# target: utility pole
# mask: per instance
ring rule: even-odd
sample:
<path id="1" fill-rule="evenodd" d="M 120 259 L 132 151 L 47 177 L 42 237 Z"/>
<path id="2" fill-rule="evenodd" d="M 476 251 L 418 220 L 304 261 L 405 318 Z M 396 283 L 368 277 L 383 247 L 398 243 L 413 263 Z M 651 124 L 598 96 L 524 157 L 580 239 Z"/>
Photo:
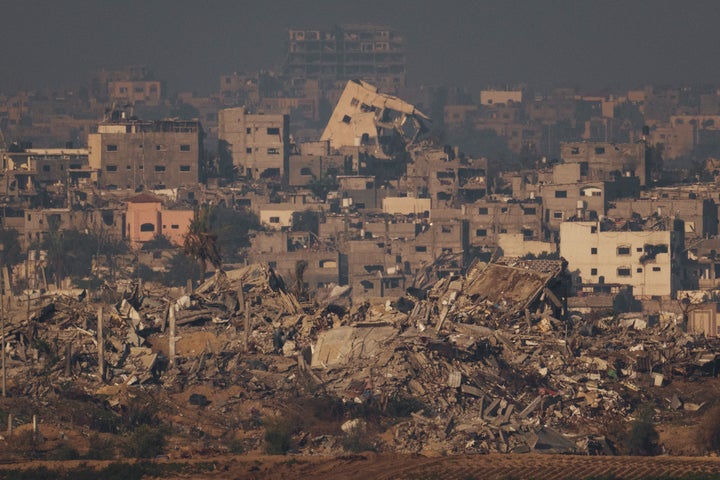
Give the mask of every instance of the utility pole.
<path id="1" fill-rule="evenodd" d="M 103 309 L 101 305 L 98 309 L 97 320 L 98 325 L 97 328 L 98 357 L 98 363 L 100 378 L 104 381 L 105 375 L 104 352 L 103 327 Z"/>
<path id="2" fill-rule="evenodd" d="M 243 344 L 245 353 L 247 353 L 249 349 L 250 320 L 250 304 L 249 300 L 246 300 L 245 305 L 244 327 L 244 331 Z"/>
<path id="3" fill-rule="evenodd" d="M 171 367 L 175 367 L 176 347 L 176 339 L 175 335 L 176 325 L 175 308 L 173 304 L 171 304 L 169 310 L 169 345 L 168 349 L 169 355 L 169 363 Z"/>
<path id="4" fill-rule="evenodd" d="M 5 341 L 5 312 L 4 303 L 5 295 L 3 291 L 1 296 L 0 294 L 0 320 L 1 318 L 0 326 L 2 338 L 1 346 L 2 350 L 2 397 L 6 397 L 6 364 Z"/>

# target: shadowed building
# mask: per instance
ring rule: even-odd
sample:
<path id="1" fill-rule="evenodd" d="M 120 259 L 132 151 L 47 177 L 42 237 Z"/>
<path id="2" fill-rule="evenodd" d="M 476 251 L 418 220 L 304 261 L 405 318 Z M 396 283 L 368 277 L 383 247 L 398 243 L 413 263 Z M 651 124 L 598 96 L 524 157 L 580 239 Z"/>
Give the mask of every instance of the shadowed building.
<path id="1" fill-rule="evenodd" d="M 154 189 L 171 188 L 199 183 L 200 177 L 200 160 L 202 156 L 202 128 L 199 121 L 168 120 L 152 121 L 128 120 L 124 114 L 120 115 L 113 114 L 112 118 L 98 125 L 98 133 L 89 135 L 88 142 L 90 168 L 98 170 L 98 187 L 110 189 L 136 189 L 143 187 Z"/>

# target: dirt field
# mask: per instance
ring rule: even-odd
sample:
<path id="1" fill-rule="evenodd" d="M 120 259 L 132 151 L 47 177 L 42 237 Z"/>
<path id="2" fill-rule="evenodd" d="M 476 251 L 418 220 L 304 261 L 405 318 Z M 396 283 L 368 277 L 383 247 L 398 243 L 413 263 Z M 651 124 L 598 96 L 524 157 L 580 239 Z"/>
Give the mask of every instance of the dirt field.
<path id="1" fill-rule="evenodd" d="M 361 454 L 334 458 L 288 456 L 284 457 L 249 456 L 219 457 L 184 461 L 186 469 L 178 474 L 178 465 L 160 461 L 155 464 L 160 468 L 167 467 L 167 472 L 162 474 L 162 478 L 195 479 L 215 478 L 292 480 L 297 479 L 425 479 L 462 480 L 473 479 L 494 480 L 527 479 L 563 480 L 568 479 L 635 479 L 680 478 L 705 479 L 720 478 L 720 457 L 605 457 L 546 455 L 484 455 L 454 456 L 430 458 L 419 456 Z M 51 471 L 64 471 L 65 475 L 80 467 L 106 468 L 110 462 L 35 462 L 0 466 L 0 478 L 19 478 L 11 476 L 24 469 L 26 475 L 41 466 Z"/>

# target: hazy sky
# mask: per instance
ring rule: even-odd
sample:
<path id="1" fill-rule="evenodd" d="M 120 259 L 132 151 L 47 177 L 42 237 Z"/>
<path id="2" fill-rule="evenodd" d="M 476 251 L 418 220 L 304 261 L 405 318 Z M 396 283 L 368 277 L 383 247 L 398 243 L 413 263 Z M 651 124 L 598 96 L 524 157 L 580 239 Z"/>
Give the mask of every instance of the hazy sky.
<path id="1" fill-rule="evenodd" d="M 488 84 L 521 83 L 578 86 L 590 89 L 617 86 L 678 83 L 720 83 L 720 4 L 716 0 L 574 1 L 518 0 L 491 1 L 367 0 L 191 0 L 46 0 L 0 0 L 2 23 L 0 30 L 0 89 L 78 84 L 86 73 L 97 68 L 147 63 L 172 91 L 195 90 L 204 93 L 217 90 L 220 74 L 269 68 L 282 64 L 287 27 L 323 27 L 347 23 L 380 23 L 406 32 L 408 77 L 411 83 L 447 83 L 479 88 Z"/>

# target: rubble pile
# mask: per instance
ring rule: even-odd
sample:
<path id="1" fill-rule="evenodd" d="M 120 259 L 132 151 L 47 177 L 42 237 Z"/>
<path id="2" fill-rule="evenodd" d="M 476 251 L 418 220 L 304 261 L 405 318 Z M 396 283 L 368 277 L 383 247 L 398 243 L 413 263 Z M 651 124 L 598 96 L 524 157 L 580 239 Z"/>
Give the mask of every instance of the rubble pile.
<path id="1" fill-rule="evenodd" d="M 560 291 L 564 288 L 564 264 L 546 261 L 472 266 L 466 277 L 444 278 L 427 293 L 427 299 L 418 301 L 400 328 L 380 323 L 337 329 L 322 333 L 313 352 L 313 366 L 331 391 L 349 401 L 364 402 L 372 397 L 386 406 L 392 400 L 415 399 L 423 406 L 409 421 L 396 425 L 390 450 L 414 452 L 430 449 L 449 452 L 611 452 L 602 432 L 606 425 L 632 414 L 631 398 L 641 401 L 647 388 L 662 386 L 665 378 L 714 365 L 717 357 L 705 340 L 685 333 L 671 314 L 652 328 L 635 320 L 607 318 L 587 321 L 577 314 L 561 321 L 564 307 Z M 680 398 L 668 399 L 668 408 L 683 408 Z M 688 410 L 698 409 L 698 405 L 688 404 Z"/>
<path id="2" fill-rule="evenodd" d="M 133 283 L 115 304 L 103 308 L 104 370 L 102 377 L 98 362 L 98 306 L 90 304 L 84 291 L 36 297 L 32 309 L 18 308 L 6 328 L 6 354 L 13 387 L 19 394 L 42 398 L 62 382 L 71 380 L 91 393 L 107 395 L 109 385 L 140 388 L 154 384 L 170 392 L 181 392 L 193 385 L 210 385 L 217 389 L 240 388 L 242 392 L 218 405 L 195 393 L 190 404 L 224 412 L 243 399 L 281 402 L 301 394 L 337 397 L 350 407 L 368 405 L 404 420 L 391 426 L 378 448 L 401 452 L 612 452 L 604 436 L 608 424 L 632 417 L 635 406 L 674 377 L 713 372 L 717 364 L 717 347 L 701 337 L 684 332 L 681 316 L 665 313 L 650 321 L 640 313 L 613 316 L 583 315 L 566 310 L 567 273 L 563 261 L 504 261 L 491 264 L 477 262 L 463 275 L 444 276 L 427 290 L 415 288 L 396 302 L 351 304 L 345 287 L 332 288 L 314 304 L 300 303 L 269 265 L 257 264 L 217 274 L 190 293 L 147 290 Z M 340 448 L 338 438 L 326 435 L 302 444 L 315 452 Z M 694 411 L 702 406 L 674 394 L 665 401 L 669 411 Z"/>

